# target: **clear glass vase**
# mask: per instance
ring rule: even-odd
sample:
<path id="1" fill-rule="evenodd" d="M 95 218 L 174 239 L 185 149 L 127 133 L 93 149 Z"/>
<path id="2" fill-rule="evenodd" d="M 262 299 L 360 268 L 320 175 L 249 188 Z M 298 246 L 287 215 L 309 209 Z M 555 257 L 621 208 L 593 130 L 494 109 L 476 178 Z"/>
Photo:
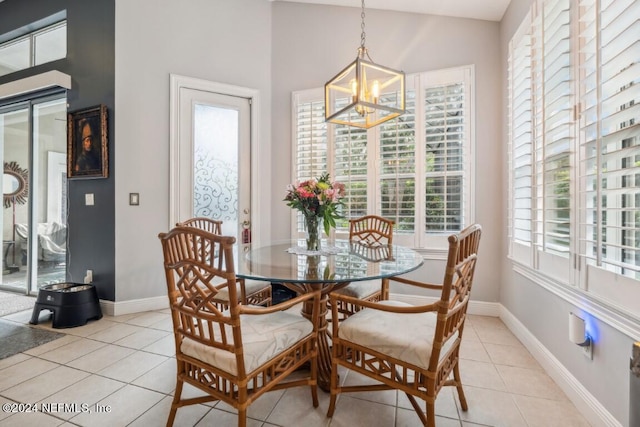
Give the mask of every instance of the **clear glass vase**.
<path id="1" fill-rule="evenodd" d="M 306 235 L 306 244 L 307 250 L 312 251 L 321 251 L 321 231 L 320 227 L 322 223 L 317 216 L 310 215 L 305 217 Z"/>

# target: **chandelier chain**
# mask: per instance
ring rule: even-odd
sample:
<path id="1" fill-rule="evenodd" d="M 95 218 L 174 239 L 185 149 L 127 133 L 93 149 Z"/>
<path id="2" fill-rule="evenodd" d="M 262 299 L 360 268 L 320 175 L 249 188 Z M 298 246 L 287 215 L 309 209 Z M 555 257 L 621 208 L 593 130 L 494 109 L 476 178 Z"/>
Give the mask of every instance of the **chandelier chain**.
<path id="1" fill-rule="evenodd" d="M 366 1 L 362 0 L 361 22 L 361 49 L 365 49 L 366 34 L 365 31 L 365 2 Z"/>

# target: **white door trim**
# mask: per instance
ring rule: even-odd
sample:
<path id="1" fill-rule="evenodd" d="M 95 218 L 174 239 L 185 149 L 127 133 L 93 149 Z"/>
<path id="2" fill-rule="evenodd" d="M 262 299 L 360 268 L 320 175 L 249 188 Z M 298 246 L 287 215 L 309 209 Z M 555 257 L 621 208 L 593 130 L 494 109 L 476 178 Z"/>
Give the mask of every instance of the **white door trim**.
<path id="1" fill-rule="evenodd" d="M 214 82 L 206 80 L 174 74 L 170 74 L 170 184 L 169 207 L 169 229 L 173 228 L 179 220 L 179 209 L 180 191 L 178 167 L 180 163 L 179 137 L 180 133 L 179 122 L 180 100 L 180 90 L 184 88 L 217 93 L 226 95 L 246 98 L 250 100 L 250 119 L 251 133 L 250 137 L 251 161 L 251 222 L 254 231 L 252 244 L 260 245 L 259 238 L 261 233 L 254 232 L 265 227 L 266 225 L 261 223 L 262 216 L 255 213 L 262 211 L 258 194 L 259 171 L 257 170 L 258 160 L 262 158 L 258 137 L 259 133 L 260 99 L 259 90 Z"/>

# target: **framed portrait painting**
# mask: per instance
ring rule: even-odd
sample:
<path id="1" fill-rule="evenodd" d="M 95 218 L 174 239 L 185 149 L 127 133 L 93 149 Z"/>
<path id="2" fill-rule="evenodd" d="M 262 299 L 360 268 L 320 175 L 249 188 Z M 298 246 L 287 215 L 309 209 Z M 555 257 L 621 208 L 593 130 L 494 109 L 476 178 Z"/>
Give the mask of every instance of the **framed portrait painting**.
<path id="1" fill-rule="evenodd" d="M 77 111 L 68 113 L 68 124 L 67 174 L 68 178 L 108 178 L 107 117 L 107 108 L 105 104 Z"/>

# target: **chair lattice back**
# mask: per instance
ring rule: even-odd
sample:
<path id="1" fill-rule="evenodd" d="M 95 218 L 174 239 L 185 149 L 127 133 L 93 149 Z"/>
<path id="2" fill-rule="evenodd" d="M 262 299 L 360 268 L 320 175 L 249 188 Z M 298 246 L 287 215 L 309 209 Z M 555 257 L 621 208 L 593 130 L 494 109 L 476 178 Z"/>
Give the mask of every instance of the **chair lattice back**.
<path id="1" fill-rule="evenodd" d="M 268 281 L 260 284 L 252 283 L 248 284 L 242 279 L 237 279 L 240 287 L 239 292 L 236 292 L 242 304 L 248 304 L 270 306 L 272 301 L 272 292 L 271 285 Z M 178 227 L 191 227 L 200 229 L 216 235 L 221 235 L 223 221 L 215 220 L 205 217 L 194 217 L 175 225 Z M 228 299 L 231 296 L 221 295 L 215 302 L 223 309 L 229 308 Z"/>
<path id="2" fill-rule="evenodd" d="M 353 242 L 358 241 L 371 246 L 392 245 L 394 221 L 381 217 L 373 215 L 368 215 L 358 218 L 349 220 L 350 225 L 349 240 Z"/>
<path id="3" fill-rule="evenodd" d="M 431 368 L 435 370 L 442 361 L 440 350 L 444 347 L 444 343 L 457 333 L 457 340 L 461 339 L 477 261 L 477 254 L 482 230 L 478 224 L 468 227 L 460 233 L 448 237 L 449 246 L 447 262 L 440 301 L 438 305 L 438 320 L 435 332 L 433 350 L 430 361 Z M 438 373 L 444 378 L 448 377 L 450 371 L 446 370 Z"/>
<path id="4" fill-rule="evenodd" d="M 237 301 L 233 255 L 234 237 L 215 235 L 194 227 L 176 227 L 168 233 L 160 233 L 164 257 L 164 264 L 169 298 L 177 344 L 187 337 L 199 342 L 229 351 L 239 351 L 234 346 L 235 340 L 228 325 L 237 323 L 233 320 Z M 227 287 L 230 295 L 231 310 L 223 313 L 215 302 L 216 295 L 222 287 Z M 238 363 L 242 363 L 242 358 L 238 356 Z"/>
<path id="5" fill-rule="evenodd" d="M 206 231 L 210 233 L 215 234 L 222 235 L 222 221 L 212 219 L 204 217 L 194 217 L 180 223 L 176 224 L 176 226 L 186 226 L 195 227 Z"/>
<path id="6" fill-rule="evenodd" d="M 377 262 L 385 260 L 393 260 L 393 246 L 389 245 L 372 245 L 358 241 L 352 241 L 350 244 L 350 251 L 356 254 L 362 258 L 370 261 Z"/>
<path id="7" fill-rule="evenodd" d="M 367 260 L 376 262 L 384 260 L 393 260 L 392 244 L 394 221 L 375 215 L 367 215 L 362 217 L 349 220 L 349 234 L 350 250 L 354 253 Z M 354 296 L 367 301 L 377 301 L 388 299 L 388 287 L 386 281 L 372 281 L 370 282 L 362 283 L 355 290 Z M 355 313 L 359 309 L 351 303 L 342 301 L 336 302 L 340 315 L 345 318 Z M 336 291 L 340 293 L 347 293 L 351 290 L 345 289 Z"/>

